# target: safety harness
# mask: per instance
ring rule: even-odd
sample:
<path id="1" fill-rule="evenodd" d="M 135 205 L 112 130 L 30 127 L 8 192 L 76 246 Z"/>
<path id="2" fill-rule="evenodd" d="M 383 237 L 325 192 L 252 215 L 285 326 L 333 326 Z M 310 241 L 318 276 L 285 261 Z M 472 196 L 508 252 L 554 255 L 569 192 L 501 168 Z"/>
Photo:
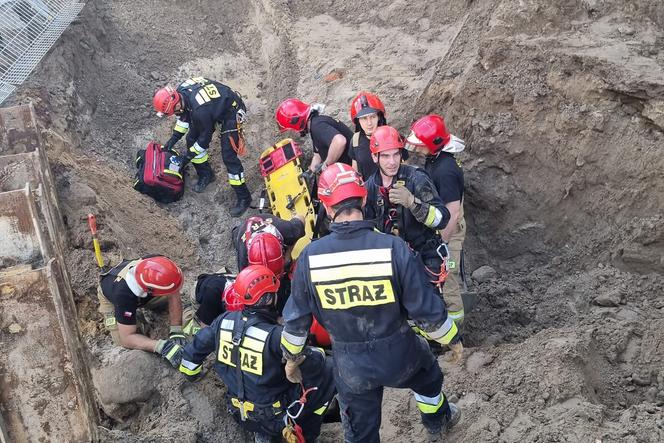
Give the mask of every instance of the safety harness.
<path id="1" fill-rule="evenodd" d="M 436 249 L 436 254 L 440 257 L 441 261 L 439 272 L 435 272 L 430 269 L 426 265 L 425 268 L 428 273 L 432 275 L 435 278 L 431 282 L 436 285 L 441 292 L 444 284 L 449 273 L 447 262 L 448 258 L 450 254 L 447 244 L 443 242 Z M 444 252 L 444 256 L 441 250 L 441 248 Z"/>
<path id="2" fill-rule="evenodd" d="M 235 365 L 238 382 L 238 390 L 236 394 L 237 395 L 238 407 L 240 411 L 240 417 L 242 421 L 247 421 L 247 412 L 254 410 L 254 403 L 245 403 L 244 388 L 244 375 L 241 368 L 240 347 L 245 335 L 247 329 L 259 322 L 258 317 L 252 317 L 248 319 L 241 314 L 239 319 L 235 321 L 232 334 L 232 341 L 233 347 L 231 353 L 231 360 Z"/>
<path id="3" fill-rule="evenodd" d="M 306 389 L 301 381 L 300 386 L 302 390 L 302 394 L 299 399 L 292 402 L 286 409 L 286 414 L 284 417 L 284 424 L 285 426 L 282 432 L 283 438 L 289 443 L 305 443 L 303 431 L 301 427 L 296 422 L 297 419 L 301 414 L 307 401 L 307 395 L 311 392 L 316 391 L 319 387 L 311 387 Z M 299 406 L 296 412 L 291 412 L 293 408 Z"/>
<path id="4" fill-rule="evenodd" d="M 243 422 L 248 419 L 248 412 L 252 412 L 257 419 L 265 415 L 265 411 L 268 407 L 256 409 L 256 404 L 245 401 L 244 375 L 241 367 L 240 346 L 248 329 L 261 321 L 256 315 L 248 319 L 242 315 L 234 323 L 232 334 L 232 339 L 233 348 L 231 352 L 231 361 L 235 364 L 238 386 L 236 397 L 232 399 L 231 403 L 240 410 L 240 417 Z M 305 388 L 303 383 L 299 383 L 302 390 L 302 395 L 285 408 L 284 423 L 284 427 L 282 433 L 283 438 L 289 443 L 305 443 L 304 434 L 302 428 L 295 422 L 302 412 L 307 401 L 307 397 L 311 392 L 316 391 L 318 387 Z M 272 409 L 276 404 L 272 404 Z"/>

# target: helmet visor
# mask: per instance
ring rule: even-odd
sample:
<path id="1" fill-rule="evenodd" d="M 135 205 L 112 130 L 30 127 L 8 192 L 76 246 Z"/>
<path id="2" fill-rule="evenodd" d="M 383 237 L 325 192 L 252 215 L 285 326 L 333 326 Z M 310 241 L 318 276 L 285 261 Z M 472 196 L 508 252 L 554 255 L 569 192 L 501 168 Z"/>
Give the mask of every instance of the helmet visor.
<path id="1" fill-rule="evenodd" d="M 425 146 L 423 142 L 417 137 L 413 131 L 412 130 L 407 138 L 406 137 L 405 149 L 409 151 L 415 151 L 417 147 L 421 147 Z"/>

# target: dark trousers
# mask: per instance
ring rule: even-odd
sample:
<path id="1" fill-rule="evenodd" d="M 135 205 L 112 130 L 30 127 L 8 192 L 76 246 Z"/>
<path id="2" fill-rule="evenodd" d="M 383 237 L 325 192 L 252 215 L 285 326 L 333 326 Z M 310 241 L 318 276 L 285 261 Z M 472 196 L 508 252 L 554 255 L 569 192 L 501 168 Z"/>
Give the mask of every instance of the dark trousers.
<path id="1" fill-rule="evenodd" d="M 443 374 L 426 341 L 415 335 L 406 325 L 407 331 L 403 327 L 395 335 L 369 343 L 355 344 L 346 344 L 334 343 L 333 348 L 335 355 L 335 377 L 344 431 L 344 442 L 349 443 L 374 443 L 380 441 L 379 432 L 381 420 L 381 406 L 384 387 L 407 388 L 422 396 L 433 397 L 440 395 L 443 381 Z M 450 411 L 446 399 L 436 415 Z"/>

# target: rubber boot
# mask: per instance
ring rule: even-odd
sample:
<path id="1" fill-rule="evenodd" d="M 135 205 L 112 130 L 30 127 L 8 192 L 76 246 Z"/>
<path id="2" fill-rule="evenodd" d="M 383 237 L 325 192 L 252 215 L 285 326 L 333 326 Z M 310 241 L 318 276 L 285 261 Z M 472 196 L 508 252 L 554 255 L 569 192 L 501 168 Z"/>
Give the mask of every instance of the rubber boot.
<path id="1" fill-rule="evenodd" d="M 429 442 L 435 442 L 442 441 L 443 435 L 451 428 L 458 423 L 461 417 L 461 411 L 455 404 L 449 403 L 450 412 L 449 415 L 443 413 L 443 412 L 431 414 L 421 414 L 423 426 L 427 429 L 429 436 Z"/>
<path id="2" fill-rule="evenodd" d="M 214 182 L 216 178 L 214 173 L 208 161 L 200 164 L 194 164 L 194 166 L 198 175 L 198 180 L 193 190 L 198 193 L 202 193 L 207 187 L 210 183 Z"/>
<path id="3" fill-rule="evenodd" d="M 240 185 L 233 185 L 232 187 L 236 194 L 236 203 L 234 207 L 230 209 L 230 215 L 233 217 L 238 217 L 242 215 L 249 207 L 252 201 L 250 193 L 247 186 L 244 183 Z"/>

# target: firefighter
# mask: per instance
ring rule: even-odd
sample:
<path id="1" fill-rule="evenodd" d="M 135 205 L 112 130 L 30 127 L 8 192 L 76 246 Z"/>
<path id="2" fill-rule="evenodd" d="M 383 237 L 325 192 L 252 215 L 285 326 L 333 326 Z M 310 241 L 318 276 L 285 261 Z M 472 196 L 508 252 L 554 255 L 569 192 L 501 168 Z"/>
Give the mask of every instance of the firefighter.
<path id="1" fill-rule="evenodd" d="M 289 251 L 299 239 L 305 235 L 304 217 L 297 215 L 292 220 L 285 220 L 269 214 L 259 214 L 250 217 L 242 224 L 233 229 L 232 237 L 236 252 L 237 268 L 240 271 L 250 265 L 260 264 L 269 268 L 280 280 L 280 288 L 277 301 L 277 311 L 280 315 L 290 290 L 290 280 L 284 271 L 288 268 Z M 212 274 L 202 274 L 198 276 L 195 292 L 195 301 L 198 306 L 194 313 L 193 306 L 185 309 L 185 320 L 184 332 L 188 335 L 194 335 L 203 327 L 207 326 L 219 315 L 226 311 L 227 307 L 222 295 L 235 280 L 235 276 L 224 269 Z"/>
<path id="2" fill-rule="evenodd" d="M 282 102 L 277 108 L 275 117 L 281 132 L 290 130 L 299 132 L 301 136 L 310 135 L 314 152 L 309 171 L 318 173 L 327 166 L 336 162 L 340 162 L 350 165 L 352 164 L 349 152 L 353 132 L 343 123 L 336 119 L 321 114 L 324 109 L 324 105 L 318 104 L 311 105 L 294 98 L 290 98 Z"/>
<path id="3" fill-rule="evenodd" d="M 305 220 L 303 216 L 295 215 L 291 220 L 285 220 L 270 214 L 260 214 L 250 217 L 241 225 L 233 229 L 233 240 L 236 251 L 237 265 L 239 271 L 250 264 L 264 264 L 278 276 L 283 274 L 286 261 L 290 251 L 297 241 L 305 235 Z"/>
<path id="4" fill-rule="evenodd" d="M 179 367 L 179 357 L 186 340 L 182 330 L 182 309 L 180 292 L 184 279 L 180 268 L 171 260 L 162 256 L 148 256 L 140 259 L 123 261 L 109 271 L 101 275 L 97 293 L 99 304 L 99 311 L 104 318 L 104 325 L 109 332 L 114 343 L 129 349 L 139 349 L 159 354 L 175 367 Z M 136 313 L 138 307 L 156 309 L 167 304 L 168 308 L 170 324 L 169 340 L 154 340 L 138 332 Z"/>
<path id="5" fill-rule="evenodd" d="M 214 319 L 226 311 L 228 307 L 225 301 L 224 293 L 228 291 L 232 285 L 236 276 L 230 273 L 223 267 L 214 273 L 198 275 L 196 284 L 192 298 L 185 302 L 186 306 L 183 311 L 183 331 L 185 335 L 189 337 L 195 335 L 201 329 L 211 324 Z"/>
<path id="6" fill-rule="evenodd" d="M 445 228 L 440 231 L 441 238 L 445 245 L 448 252 L 446 259 L 448 274 L 444 284 L 444 298 L 450 311 L 450 315 L 458 323 L 464 320 L 464 309 L 461 295 L 463 283 L 463 278 L 461 266 L 466 227 L 463 208 L 464 178 L 463 172 L 454 154 L 462 152 L 465 147 L 464 141 L 450 134 L 445 125 L 444 119 L 438 115 L 428 115 L 419 119 L 412 125 L 410 134 L 407 140 L 406 148 L 418 154 L 426 156 L 425 170 L 431 178 L 443 202 L 450 213 L 450 221 Z"/>
<path id="7" fill-rule="evenodd" d="M 246 107 L 240 95 L 227 86 L 215 81 L 200 77 L 195 77 L 185 81 L 175 89 L 168 85 L 155 93 L 153 103 L 158 115 L 178 115 L 171 138 L 164 144 L 164 149 L 172 149 L 179 140 L 186 134 L 187 151 L 181 158 L 183 168 L 190 161 L 194 166 L 198 175 L 198 181 L 194 188 L 194 192 L 203 192 L 209 184 L 215 180 L 215 174 L 210 165 L 207 152 L 215 129 L 219 126 L 222 158 L 227 170 L 229 183 L 236 194 L 236 205 L 229 211 L 234 218 L 244 213 L 251 203 L 251 194 L 245 182 L 244 169 L 237 155 L 244 153 L 244 139 L 241 127 L 246 120 Z"/>
<path id="8" fill-rule="evenodd" d="M 376 128 L 387 124 L 385 108 L 379 97 L 374 94 L 364 91 L 357 94 L 351 102 L 350 111 L 350 117 L 355 126 L 355 132 L 352 138 L 350 153 L 353 168 L 358 171 L 365 180 L 375 173 L 377 167 L 372 158 L 369 146 L 369 139 Z"/>
<path id="9" fill-rule="evenodd" d="M 313 315 L 331 333 L 335 367 L 334 372 L 339 398 L 346 442 L 378 442 L 383 387 L 411 388 L 414 392 L 424 425 L 432 436 L 439 436 L 460 419 L 458 407 L 448 402 L 442 391 L 443 374 L 426 341 L 411 329 L 407 320 L 411 317 L 430 339 L 462 349 L 457 337 L 457 326 L 448 316 L 444 303 L 430 284 L 423 268 L 404 241 L 397 237 L 374 232 L 372 221 L 363 221 L 362 209 L 367 199 L 367 191 L 358 173 L 345 164 L 335 163 L 322 172 L 319 179 L 318 194 L 331 221 L 331 234 L 308 245 L 299 256 L 291 294 L 284 310 L 284 328 L 281 340 L 289 380 L 296 381 L 300 378 L 299 365 L 307 361 L 302 354 Z"/>
<path id="10" fill-rule="evenodd" d="M 189 379 L 195 380 L 201 376 L 202 365 L 208 354 L 215 352 L 215 370 L 228 388 L 227 405 L 230 412 L 240 425 L 247 430 L 256 433 L 256 441 L 263 441 L 282 436 L 287 406 L 294 404 L 288 409 L 294 416 L 302 405 L 302 410 L 296 420 L 306 441 L 315 441 L 320 431 L 324 412 L 335 394 L 332 363 L 319 348 L 303 347 L 301 355 L 307 357 L 301 365 L 304 389 L 315 387 L 306 397 L 306 402 L 296 403 L 303 393 L 301 385 L 292 383 L 286 379 L 280 346 L 282 327 L 277 322 L 276 302 L 279 280 L 269 269 L 261 265 L 250 265 L 239 273 L 234 285 L 235 296 L 241 298 L 242 311 L 229 311 L 216 318 L 210 327 L 202 329 L 184 349 L 180 369 Z"/>
<path id="11" fill-rule="evenodd" d="M 437 257 L 437 249 L 442 243 L 436 231 L 445 227 L 450 219 L 449 211 L 442 202 L 431 180 L 423 170 L 411 165 L 401 164 L 401 158 L 404 146 L 404 140 L 395 129 L 389 126 L 383 126 L 376 129 L 371 138 L 370 147 L 373 159 L 378 169 L 366 182 L 368 197 L 364 216 L 375 221 L 379 230 L 400 236 L 421 256 L 426 265 L 431 255 Z M 431 266 L 430 270 L 434 271 L 439 269 Z"/>

